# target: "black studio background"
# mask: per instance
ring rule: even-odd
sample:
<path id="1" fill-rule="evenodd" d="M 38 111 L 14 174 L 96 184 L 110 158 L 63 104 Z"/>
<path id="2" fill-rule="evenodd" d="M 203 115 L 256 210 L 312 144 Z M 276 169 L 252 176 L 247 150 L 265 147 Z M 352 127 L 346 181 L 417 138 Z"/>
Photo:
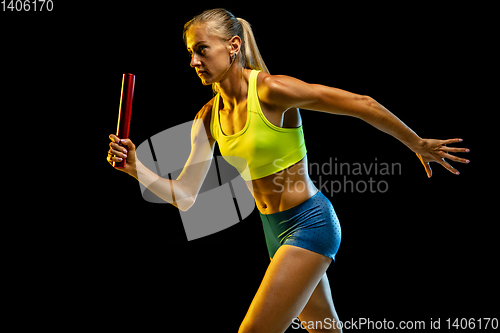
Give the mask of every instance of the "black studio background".
<path id="1" fill-rule="evenodd" d="M 28 244 L 37 251 L 27 250 L 23 257 L 30 272 L 35 272 L 40 280 L 30 286 L 38 304 L 51 294 L 70 327 L 96 327 L 114 329 L 195 331 L 216 327 L 221 332 L 236 332 L 268 266 L 267 251 L 257 209 L 243 222 L 216 234 L 187 243 L 177 208 L 144 202 L 135 180 L 111 168 L 107 163 L 108 135 L 115 132 L 122 72 L 131 72 L 137 75 L 130 137 L 137 145 L 158 132 L 193 119 L 199 109 L 212 97 L 211 88 L 202 86 L 190 64 L 181 36 L 184 22 L 207 8 L 224 7 L 252 24 L 259 48 L 271 73 L 290 75 L 311 83 L 319 83 L 374 97 L 423 137 L 464 138 L 463 146 L 470 148 L 470 166 L 451 162 L 462 173 L 457 177 L 433 163 L 433 177 L 429 180 L 415 155 L 396 140 L 356 119 L 301 110 L 310 163 L 326 164 L 332 159 L 349 163 L 401 163 L 401 174 L 373 177 L 388 184 L 386 193 L 350 191 L 323 194 L 330 198 L 341 221 L 343 237 L 336 261 L 328 270 L 334 301 L 341 320 L 368 318 L 372 320 L 424 320 L 428 326 L 431 319 L 464 318 L 494 317 L 499 311 L 492 301 L 498 294 L 498 273 L 492 268 L 499 251 L 494 244 L 494 225 L 486 210 L 494 201 L 485 198 L 485 180 L 479 180 L 481 157 L 474 153 L 480 144 L 474 132 L 473 105 L 463 81 L 476 73 L 467 65 L 479 41 L 467 18 L 475 15 L 470 8 L 432 5 L 362 6 L 333 1 L 327 5 L 313 3 L 265 8 L 236 2 L 176 3 L 109 1 L 105 3 L 72 3 L 56 1 L 53 13 L 2 13 L 4 24 L 16 22 L 7 44 L 11 46 L 11 57 L 21 62 L 34 53 L 44 65 L 38 67 L 53 75 L 53 85 L 39 89 L 54 92 L 45 99 L 53 107 L 48 122 L 67 121 L 68 127 L 56 129 L 55 145 L 67 153 L 67 140 L 79 143 L 78 166 L 62 166 L 68 180 L 57 183 L 65 188 L 52 223 L 29 227 L 27 233 L 43 235 L 44 240 Z M 42 40 L 33 35 L 20 45 L 14 35 L 34 26 L 45 31 Z M 43 318 L 47 324 L 62 325 L 55 315 Z M 349 177 L 354 182 L 368 182 L 369 175 Z M 322 176 L 322 181 L 335 181 L 335 175 Z M 311 174 L 312 179 L 320 182 L 320 174 Z"/>

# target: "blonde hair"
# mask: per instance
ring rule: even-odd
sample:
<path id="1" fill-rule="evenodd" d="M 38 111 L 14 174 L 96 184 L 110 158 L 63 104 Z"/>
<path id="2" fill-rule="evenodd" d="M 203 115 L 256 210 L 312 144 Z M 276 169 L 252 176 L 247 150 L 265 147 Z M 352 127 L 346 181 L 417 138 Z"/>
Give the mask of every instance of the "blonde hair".
<path id="1" fill-rule="evenodd" d="M 237 18 L 230 12 L 222 8 L 207 10 L 188 21 L 184 26 L 183 37 L 185 44 L 187 31 L 196 24 L 207 23 L 210 31 L 223 40 L 228 41 L 235 36 L 239 36 L 242 41 L 239 54 L 239 62 L 242 68 L 260 70 L 269 73 L 258 48 L 251 26 L 247 21 L 241 18 Z M 212 86 L 214 93 L 219 93 L 219 83 L 213 83 Z"/>

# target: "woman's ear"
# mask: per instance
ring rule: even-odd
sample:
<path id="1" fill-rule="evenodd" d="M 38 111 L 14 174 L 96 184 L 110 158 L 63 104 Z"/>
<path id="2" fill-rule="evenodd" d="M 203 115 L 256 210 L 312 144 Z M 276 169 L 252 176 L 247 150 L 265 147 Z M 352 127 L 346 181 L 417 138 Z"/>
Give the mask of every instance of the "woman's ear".
<path id="1" fill-rule="evenodd" d="M 241 44 L 242 42 L 240 37 L 238 36 L 234 36 L 229 40 L 230 52 L 235 55 L 240 51 Z"/>

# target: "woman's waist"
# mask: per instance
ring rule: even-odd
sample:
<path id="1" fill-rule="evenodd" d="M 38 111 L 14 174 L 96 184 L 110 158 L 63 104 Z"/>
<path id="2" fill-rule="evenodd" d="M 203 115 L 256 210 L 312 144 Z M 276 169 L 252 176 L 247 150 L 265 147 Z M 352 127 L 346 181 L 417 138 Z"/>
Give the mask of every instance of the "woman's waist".
<path id="1" fill-rule="evenodd" d="M 278 173 L 261 179 L 253 180 L 252 183 L 253 188 L 252 190 L 256 203 L 258 209 L 261 214 L 271 214 L 287 210 L 300 204 L 307 200 L 317 193 L 318 190 L 311 180 L 308 174 L 298 175 L 288 175 Z"/>

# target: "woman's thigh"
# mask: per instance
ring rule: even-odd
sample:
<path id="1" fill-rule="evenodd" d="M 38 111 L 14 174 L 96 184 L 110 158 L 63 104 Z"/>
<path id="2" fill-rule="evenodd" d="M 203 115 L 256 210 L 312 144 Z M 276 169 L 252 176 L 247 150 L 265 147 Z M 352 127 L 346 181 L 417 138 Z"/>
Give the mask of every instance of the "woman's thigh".
<path id="1" fill-rule="evenodd" d="M 240 333 L 247 332 L 260 332 L 273 333 L 284 332 L 292 322 L 303 310 L 329 265 L 332 259 L 311 251 L 290 245 L 283 245 L 277 251 L 267 270 L 260 286 L 240 327 Z"/>

